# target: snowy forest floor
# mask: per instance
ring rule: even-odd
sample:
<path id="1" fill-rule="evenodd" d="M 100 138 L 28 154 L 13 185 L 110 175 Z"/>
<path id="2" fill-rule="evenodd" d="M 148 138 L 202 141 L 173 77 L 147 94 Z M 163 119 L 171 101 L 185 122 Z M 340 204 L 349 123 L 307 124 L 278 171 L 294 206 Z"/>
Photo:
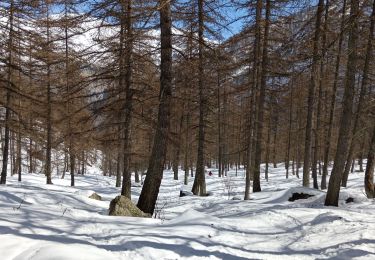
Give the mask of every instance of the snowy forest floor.
<path id="1" fill-rule="evenodd" d="M 178 182 L 173 179 L 173 172 L 165 171 L 157 206 L 157 218 L 141 218 L 113 217 L 107 215 L 110 200 L 120 193 L 120 189 L 115 187 L 115 178 L 101 176 L 97 168 L 89 168 L 87 176 L 76 176 L 76 187 L 70 187 L 70 180 L 68 174 L 63 181 L 57 175 L 53 179 L 54 185 L 46 185 L 44 175 L 25 174 L 21 183 L 17 183 L 17 176 L 9 177 L 7 186 L 0 186 L 0 258 L 4 260 L 11 259 L 161 259 L 375 259 L 375 201 L 366 199 L 363 186 L 364 173 L 354 173 L 349 175 L 348 188 L 341 188 L 340 207 L 323 207 L 325 192 L 301 187 L 301 180 L 292 175 L 289 179 L 285 179 L 285 168 L 280 164 L 279 167 L 271 170 L 268 183 L 262 178 L 262 192 L 251 194 L 251 201 L 242 201 L 245 182 L 242 169 L 235 177 L 235 171 L 231 170 L 226 178 L 217 178 L 217 171 L 213 169 L 213 176 L 206 176 L 208 197 L 179 196 L 183 175 L 181 170 Z M 304 192 L 315 196 L 306 199 L 288 202 L 293 192 Z M 136 202 L 142 188 L 134 184 L 132 198 Z M 94 191 L 103 197 L 103 201 L 98 201 L 88 198 Z M 345 203 L 348 197 L 354 198 L 354 203 Z"/>

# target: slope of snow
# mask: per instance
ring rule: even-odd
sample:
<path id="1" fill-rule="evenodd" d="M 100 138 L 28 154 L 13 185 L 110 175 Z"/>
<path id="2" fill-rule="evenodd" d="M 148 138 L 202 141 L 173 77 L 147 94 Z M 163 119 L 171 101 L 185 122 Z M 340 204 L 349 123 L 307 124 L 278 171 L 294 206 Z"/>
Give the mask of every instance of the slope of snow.
<path id="1" fill-rule="evenodd" d="M 57 175 L 53 179 L 54 185 L 45 185 L 44 175 L 24 174 L 22 183 L 18 183 L 16 177 L 9 177 L 8 185 L 0 186 L 0 245 L 1 259 L 192 259 L 369 259 L 375 259 L 375 201 L 365 199 L 363 188 L 363 173 L 350 174 L 349 187 L 341 190 L 340 207 L 323 207 L 325 192 L 300 187 L 301 180 L 293 176 L 286 180 L 284 167 L 272 169 L 268 183 L 262 178 L 262 192 L 251 195 L 251 200 L 247 201 L 231 199 L 243 197 L 244 183 L 243 170 L 239 171 L 237 177 L 234 170 L 229 172 L 229 177 L 222 179 L 217 177 L 217 171 L 213 170 L 213 176 L 207 176 L 207 189 L 211 195 L 207 197 L 188 196 L 180 198 L 179 194 L 184 174 L 180 171 L 180 181 L 173 180 L 173 172 L 165 171 L 156 212 L 157 218 L 135 218 L 107 216 L 109 201 L 121 192 L 114 187 L 115 179 L 99 175 L 97 169 L 91 168 L 86 176 L 76 176 L 76 187 L 70 187 L 69 175 L 62 181 Z M 288 198 L 295 192 L 304 192 L 315 196 L 289 203 Z M 104 198 L 102 202 L 87 198 L 95 191 Z M 140 193 L 140 187 L 133 187 L 132 199 L 136 202 Z M 354 203 L 345 204 L 345 200 L 350 196 L 354 198 Z"/>

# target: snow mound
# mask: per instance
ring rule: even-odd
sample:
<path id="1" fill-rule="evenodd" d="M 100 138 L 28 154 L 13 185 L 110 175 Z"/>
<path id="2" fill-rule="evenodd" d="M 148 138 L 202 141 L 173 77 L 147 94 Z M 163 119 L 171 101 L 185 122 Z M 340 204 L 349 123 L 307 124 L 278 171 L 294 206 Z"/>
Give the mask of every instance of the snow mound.
<path id="1" fill-rule="evenodd" d="M 105 250 L 93 246 L 78 244 L 72 244 L 68 245 L 53 243 L 45 243 L 45 244 L 33 247 L 19 254 L 14 260 L 22 260 L 26 259 L 31 260 L 47 260 L 45 259 L 54 260 L 63 260 L 82 259 L 99 260 L 103 259 L 112 260 L 116 259 L 113 254 Z"/>
<path id="2" fill-rule="evenodd" d="M 276 192 L 275 193 L 269 200 L 263 201 L 265 203 L 270 203 L 274 204 L 275 202 L 276 204 L 291 203 L 288 201 L 290 197 L 292 197 L 293 193 L 302 193 L 310 195 L 313 195 L 310 198 L 301 200 L 294 201 L 293 203 L 302 203 L 316 201 L 318 200 L 325 195 L 325 192 L 318 190 L 310 188 L 302 187 L 293 187 L 288 189 Z"/>
<path id="3" fill-rule="evenodd" d="M 218 218 L 210 216 L 210 215 L 197 211 L 193 209 L 188 209 L 181 214 L 175 218 L 167 222 L 167 224 L 171 225 L 186 224 L 196 224 L 200 223 L 213 222 L 218 221 Z"/>
<path id="4" fill-rule="evenodd" d="M 85 197 L 89 197 L 96 192 L 92 190 L 78 190 L 74 192 L 74 194 L 79 195 Z"/>

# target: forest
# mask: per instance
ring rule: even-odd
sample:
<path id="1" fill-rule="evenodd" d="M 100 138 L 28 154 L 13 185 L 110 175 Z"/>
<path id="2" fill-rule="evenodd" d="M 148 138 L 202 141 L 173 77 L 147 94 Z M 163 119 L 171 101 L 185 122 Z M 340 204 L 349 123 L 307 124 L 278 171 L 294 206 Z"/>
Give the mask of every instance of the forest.
<path id="1" fill-rule="evenodd" d="M 375 222 L 371 217 L 375 212 L 374 160 L 375 148 L 375 75 L 374 50 L 375 0 L 21 0 L 1 0 L 0 5 L 0 251 L 5 259 L 184 259 L 371 259 L 375 257 Z"/>

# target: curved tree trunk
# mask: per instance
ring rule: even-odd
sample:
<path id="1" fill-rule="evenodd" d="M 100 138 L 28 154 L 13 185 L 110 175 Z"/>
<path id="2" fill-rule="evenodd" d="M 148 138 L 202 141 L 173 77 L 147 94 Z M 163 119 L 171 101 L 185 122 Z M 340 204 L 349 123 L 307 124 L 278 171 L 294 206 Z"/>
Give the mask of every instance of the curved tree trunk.
<path id="1" fill-rule="evenodd" d="M 170 109 L 172 94 L 172 67 L 171 18 L 171 5 L 169 0 L 160 0 L 160 16 L 161 38 L 161 60 L 160 67 L 161 71 L 160 82 L 160 90 L 158 120 L 154 138 L 154 142 L 148 168 L 147 173 L 137 206 L 144 212 L 147 213 L 153 214 L 163 174 L 163 167 L 165 159 L 167 146 L 167 140 L 170 122 Z"/>

